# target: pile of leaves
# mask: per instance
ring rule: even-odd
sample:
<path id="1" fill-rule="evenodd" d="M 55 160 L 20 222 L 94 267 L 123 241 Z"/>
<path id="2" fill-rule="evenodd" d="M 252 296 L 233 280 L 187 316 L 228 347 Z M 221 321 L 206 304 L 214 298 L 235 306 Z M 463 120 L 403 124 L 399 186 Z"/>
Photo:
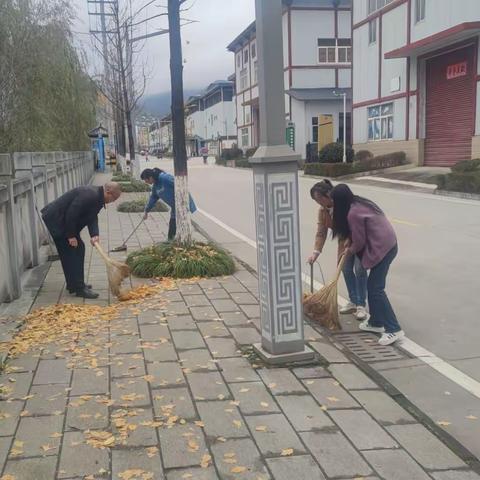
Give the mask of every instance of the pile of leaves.
<path id="1" fill-rule="evenodd" d="M 215 245 L 196 242 L 187 247 L 179 245 L 173 242 L 166 242 L 157 244 L 131 253 L 127 258 L 127 264 L 134 275 L 144 278 L 166 277 L 177 278 L 208 277 L 229 275 L 235 272 L 235 265 L 231 256 L 226 252 Z"/>
<path id="2" fill-rule="evenodd" d="M 117 211 L 123 213 L 139 213 L 144 212 L 147 201 L 146 199 L 136 199 L 136 200 L 121 202 L 117 207 Z M 166 212 L 169 210 L 167 206 L 159 200 L 151 211 L 154 212 Z"/>

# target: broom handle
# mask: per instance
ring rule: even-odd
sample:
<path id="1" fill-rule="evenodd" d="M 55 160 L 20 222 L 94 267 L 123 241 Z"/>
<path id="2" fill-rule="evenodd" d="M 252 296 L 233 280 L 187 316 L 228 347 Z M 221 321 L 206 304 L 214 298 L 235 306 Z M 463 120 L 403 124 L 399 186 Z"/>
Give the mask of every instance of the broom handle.
<path id="1" fill-rule="evenodd" d="M 310 266 L 310 290 L 313 295 L 314 289 L 314 263 L 311 263 Z"/>
<path id="2" fill-rule="evenodd" d="M 108 261 L 109 263 L 110 259 L 101 246 L 99 242 L 95 242 L 94 245 L 98 252 L 103 258 L 107 263 Z"/>
<path id="3" fill-rule="evenodd" d="M 346 259 L 348 255 L 347 253 L 343 253 L 338 264 L 335 281 L 338 282 L 339 279 L 345 263 Z"/>
<path id="4" fill-rule="evenodd" d="M 144 219 L 142 218 L 141 220 L 131 233 L 125 240 L 123 243 L 124 246 L 128 241 L 130 239 L 140 226 L 143 223 Z"/>

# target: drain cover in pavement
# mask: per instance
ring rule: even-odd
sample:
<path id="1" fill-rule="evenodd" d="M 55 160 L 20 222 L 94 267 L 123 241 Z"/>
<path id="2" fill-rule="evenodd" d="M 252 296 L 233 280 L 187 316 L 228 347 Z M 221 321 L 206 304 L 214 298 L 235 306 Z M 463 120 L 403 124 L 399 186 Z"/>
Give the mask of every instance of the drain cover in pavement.
<path id="1" fill-rule="evenodd" d="M 335 340 L 341 343 L 362 360 L 366 362 L 385 361 L 403 359 L 406 357 L 401 352 L 394 347 L 390 346 L 382 346 L 377 344 L 378 337 L 369 333 L 355 333 L 351 334 L 339 334 L 335 335 Z"/>

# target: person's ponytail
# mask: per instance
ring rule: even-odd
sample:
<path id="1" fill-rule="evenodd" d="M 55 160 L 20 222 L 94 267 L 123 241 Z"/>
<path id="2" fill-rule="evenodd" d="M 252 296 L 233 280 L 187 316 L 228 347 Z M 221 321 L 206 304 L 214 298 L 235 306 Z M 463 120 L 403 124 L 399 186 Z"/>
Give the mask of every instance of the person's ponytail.
<path id="1" fill-rule="evenodd" d="M 159 180 L 158 179 L 160 175 L 160 174 L 165 173 L 163 170 L 155 167 L 154 169 L 153 167 L 153 176 L 155 180 Z"/>

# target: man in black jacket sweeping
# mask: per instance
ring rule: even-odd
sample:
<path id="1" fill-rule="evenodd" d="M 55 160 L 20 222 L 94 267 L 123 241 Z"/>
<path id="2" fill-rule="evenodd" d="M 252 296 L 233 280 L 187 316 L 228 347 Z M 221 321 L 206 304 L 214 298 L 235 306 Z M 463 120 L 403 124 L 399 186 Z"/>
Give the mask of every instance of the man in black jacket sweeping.
<path id="1" fill-rule="evenodd" d="M 74 293 L 79 297 L 90 299 L 98 298 L 98 294 L 92 291 L 90 285 L 86 285 L 84 279 L 84 268 L 85 246 L 79 234 L 87 225 L 93 246 L 99 239 L 98 214 L 105 205 L 118 199 L 121 194 L 121 189 L 119 184 L 115 182 L 110 182 L 101 187 L 85 186 L 72 189 L 42 209 L 42 217 L 56 245 L 66 280 L 66 286 L 70 293 Z"/>

